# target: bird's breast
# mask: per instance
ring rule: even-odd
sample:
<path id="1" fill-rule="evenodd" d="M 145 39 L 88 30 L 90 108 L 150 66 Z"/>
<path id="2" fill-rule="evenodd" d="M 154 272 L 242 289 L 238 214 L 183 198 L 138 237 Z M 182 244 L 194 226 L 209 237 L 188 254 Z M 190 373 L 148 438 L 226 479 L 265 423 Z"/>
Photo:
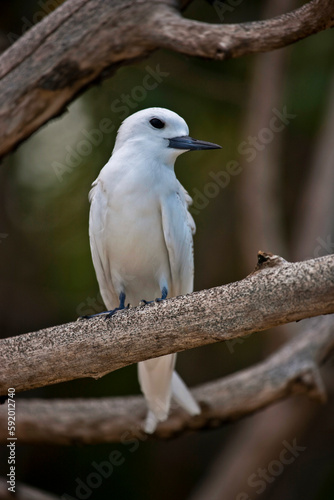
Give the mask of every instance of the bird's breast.
<path id="1" fill-rule="evenodd" d="M 121 187 L 114 191 L 113 195 L 108 198 L 103 228 L 100 234 L 109 264 L 113 281 L 124 287 L 130 302 L 134 304 L 142 299 L 150 300 L 160 296 L 160 283 L 162 278 L 170 281 L 169 259 L 164 237 L 160 204 L 160 199 L 156 194 L 149 191 L 139 192 L 133 187 L 127 189 Z"/>

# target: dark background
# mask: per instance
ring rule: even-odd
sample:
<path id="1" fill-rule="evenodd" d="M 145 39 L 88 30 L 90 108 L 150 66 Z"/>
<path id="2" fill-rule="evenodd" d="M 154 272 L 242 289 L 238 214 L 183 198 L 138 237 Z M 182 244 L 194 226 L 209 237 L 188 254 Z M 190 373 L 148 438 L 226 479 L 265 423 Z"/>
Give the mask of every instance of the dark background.
<path id="1" fill-rule="evenodd" d="M 197 230 L 195 238 L 195 291 L 241 279 L 254 269 L 258 249 L 278 253 L 288 260 L 310 258 L 334 252 L 334 205 L 333 201 L 334 173 L 334 71 L 334 32 L 327 31 L 270 54 L 249 56 L 221 62 L 199 60 L 167 51 L 158 51 L 142 62 L 119 69 L 116 75 L 87 91 L 69 106 L 67 112 L 41 129 L 2 162 L 0 173 L 1 336 L 7 337 L 74 320 L 80 315 L 103 309 L 91 260 L 88 237 L 88 193 L 91 184 L 110 156 L 117 129 L 125 115 L 150 106 L 168 107 L 187 120 L 192 137 L 222 144 L 223 150 L 185 154 L 177 160 L 176 175 L 192 196 L 204 205 L 195 215 Z M 323 371 L 330 401 L 324 406 L 300 396 L 278 404 L 249 418 L 214 431 L 205 431 L 164 442 L 151 440 L 142 443 L 134 453 L 121 444 L 62 447 L 18 445 L 18 480 L 61 496 L 64 492 L 75 497 L 76 477 L 84 481 L 94 469 L 91 463 L 105 461 L 112 450 L 120 450 L 126 461 L 88 498 L 97 499 L 211 499 L 208 483 L 221 482 L 219 498 L 243 500 L 242 492 L 248 492 L 249 498 L 323 500 L 334 499 L 333 359 Z M 293 327 L 254 335 L 237 344 L 219 344 L 183 353 L 178 357 L 178 370 L 190 386 L 217 378 L 249 366 L 262 359 L 293 333 Z M 85 379 L 23 393 L 19 397 L 68 398 L 133 394 L 139 392 L 135 366 L 130 366 L 95 381 Z M 303 4 L 292 0 L 243 2 L 224 14 L 205 1 L 195 0 L 185 13 L 187 17 L 213 23 L 251 21 L 282 13 Z M 44 15 L 55 2 L 1 0 L 0 47 L 4 48 Z M 292 444 L 293 439 L 307 449 L 271 481 L 266 481 L 263 494 L 249 484 L 249 477 L 279 458 L 285 440 Z M 116 128 L 87 154 L 82 154 L 76 167 L 59 175 L 59 164 L 65 164 L 67 148 L 76 151 L 104 118 L 109 118 Z M 282 112 L 284 107 L 296 117 L 268 142 L 259 141 L 260 148 L 251 162 L 239 145 L 253 137 L 269 138 L 262 129 L 268 126 L 275 109 Z M 212 196 L 207 185 L 212 179 L 209 173 L 223 171 L 231 160 L 239 161 L 241 173 L 231 177 L 227 185 Z M 154 90 L 142 91 L 147 68 L 155 69 L 157 65 L 167 74 Z M 123 93 L 131 96 L 131 104 L 123 113 L 116 109 Z M 206 202 L 199 198 L 198 192 L 210 194 Z"/>

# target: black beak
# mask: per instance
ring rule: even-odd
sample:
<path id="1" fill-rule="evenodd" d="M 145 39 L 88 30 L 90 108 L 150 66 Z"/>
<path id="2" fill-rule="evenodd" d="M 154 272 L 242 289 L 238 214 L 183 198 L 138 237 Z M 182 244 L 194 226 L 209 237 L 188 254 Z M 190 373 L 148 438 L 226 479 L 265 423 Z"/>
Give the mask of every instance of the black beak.
<path id="1" fill-rule="evenodd" d="M 174 149 L 189 150 L 202 150 L 217 149 L 221 149 L 221 146 L 216 144 L 204 141 L 198 140 L 188 136 L 183 136 L 179 137 L 176 137 L 169 139 L 169 147 Z"/>

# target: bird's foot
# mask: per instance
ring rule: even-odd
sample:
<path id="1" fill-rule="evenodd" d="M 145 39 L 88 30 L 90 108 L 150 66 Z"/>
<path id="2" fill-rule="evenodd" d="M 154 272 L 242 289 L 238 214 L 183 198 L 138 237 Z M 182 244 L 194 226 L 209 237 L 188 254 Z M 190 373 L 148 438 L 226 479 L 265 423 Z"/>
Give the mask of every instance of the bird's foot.
<path id="1" fill-rule="evenodd" d="M 125 304 L 125 293 L 121 292 L 119 296 L 119 306 L 116 308 L 107 312 L 105 319 L 106 320 L 112 317 L 116 312 L 121 310 L 128 309 L 130 305 L 129 303 L 126 307 Z"/>
<path id="2" fill-rule="evenodd" d="M 139 304 L 140 305 L 147 305 L 154 302 L 153 300 L 149 301 L 148 301 L 144 299 L 142 299 Z"/>
<path id="3" fill-rule="evenodd" d="M 95 317 L 96 317 L 108 314 L 108 311 L 104 311 L 104 312 L 97 313 L 92 315 L 84 315 L 79 317 L 78 320 L 91 319 Z"/>
<path id="4" fill-rule="evenodd" d="M 120 306 L 112 310 L 108 311 L 105 313 L 105 317 L 104 319 L 106 320 L 112 317 L 117 311 L 129 309 L 130 304 L 129 304 L 126 306 L 123 305 L 123 307 Z"/>
<path id="5" fill-rule="evenodd" d="M 89 319 L 100 316 L 105 316 L 105 319 L 109 319 L 111 317 L 118 311 L 126 309 L 129 309 L 130 305 L 125 306 L 125 295 L 122 291 L 119 297 L 120 302 L 118 307 L 112 310 L 107 311 L 98 313 L 91 315 L 82 316 L 78 319 Z"/>
<path id="6" fill-rule="evenodd" d="M 117 311 L 129 309 L 130 304 L 126 305 L 128 306 L 120 307 L 118 307 L 112 310 L 106 311 L 105 311 L 91 315 L 80 316 L 78 319 L 81 320 L 86 319 L 90 319 L 101 316 L 105 316 L 105 319 L 107 319 L 114 315 Z"/>
<path id="7" fill-rule="evenodd" d="M 162 293 L 161 297 L 157 298 L 154 300 L 148 301 L 144 299 L 143 298 L 140 302 L 140 305 L 146 305 L 155 302 L 161 302 L 167 298 L 168 292 L 167 288 L 165 287 L 163 287 L 161 293 Z"/>

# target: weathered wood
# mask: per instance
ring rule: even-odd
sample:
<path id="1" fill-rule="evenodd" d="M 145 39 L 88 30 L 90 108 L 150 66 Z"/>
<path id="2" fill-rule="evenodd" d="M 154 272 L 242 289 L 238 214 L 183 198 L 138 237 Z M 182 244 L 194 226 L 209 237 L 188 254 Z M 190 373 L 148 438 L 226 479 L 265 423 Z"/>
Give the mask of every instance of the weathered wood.
<path id="1" fill-rule="evenodd" d="M 225 422 L 238 419 L 292 394 L 304 393 L 321 401 L 325 401 L 325 393 L 318 368 L 328 355 L 334 348 L 334 317 L 330 315 L 305 321 L 305 329 L 298 337 L 289 342 L 263 362 L 217 381 L 200 386 L 192 391 L 194 396 L 201 406 L 202 412 L 200 416 L 192 418 L 179 408 L 173 408 L 170 416 L 166 422 L 159 424 L 154 437 L 169 438 L 186 431 L 218 426 Z M 16 435 L 19 443 L 35 443 L 69 445 L 75 443 L 93 444 L 107 442 L 122 442 L 126 444 L 130 439 L 137 438 L 138 442 L 148 438 L 141 432 L 147 409 L 143 397 L 138 396 L 110 398 L 51 400 L 24 400 L 17 396 L 16 401 L 17 420 Z M 0 442 L 5 442 L 7 437 L 7 405 L 0 406 Z"/>
<path id="2" fill-rule="evenodd" d="M 107 321 L 101 317 L 52 327 L 0 341 L 0 395 L 6 395 L 8 387 L 15 387 L 16 392 L 83 377 L 98 378 L 116 369 L 147 359 L 245 335 L 293 321 L 324 314 L 334 313 L 334 255 L 292 264 L 272 256 L 265 258 L 260 254 L 260 269 L 241 281 L 152 304 L 119 312 Z"/>
<path id="3" fill-rule="evenodd" d="M 68 0 L 25 34 L 0 57 L 0 157 L 10 151 L 50 119 L 60 114 L 69 102 L 93 82 L 110 75 L 122 64 L 127 64 L 136 59 L 144 57 L 157 48 L 166 48 L 189 55 L 221 60 L 246 54 L 272 50 L 287 45 L 334 25 L 334 2 L 330 0 L 313 0 L 295 11 L 266 21 L 236 24 L 210 24 L 189 20 L 182 17 L 178 9 L 179 2 L 175 0 L 115 0 L 109 3 L 102 0 Z"/>

